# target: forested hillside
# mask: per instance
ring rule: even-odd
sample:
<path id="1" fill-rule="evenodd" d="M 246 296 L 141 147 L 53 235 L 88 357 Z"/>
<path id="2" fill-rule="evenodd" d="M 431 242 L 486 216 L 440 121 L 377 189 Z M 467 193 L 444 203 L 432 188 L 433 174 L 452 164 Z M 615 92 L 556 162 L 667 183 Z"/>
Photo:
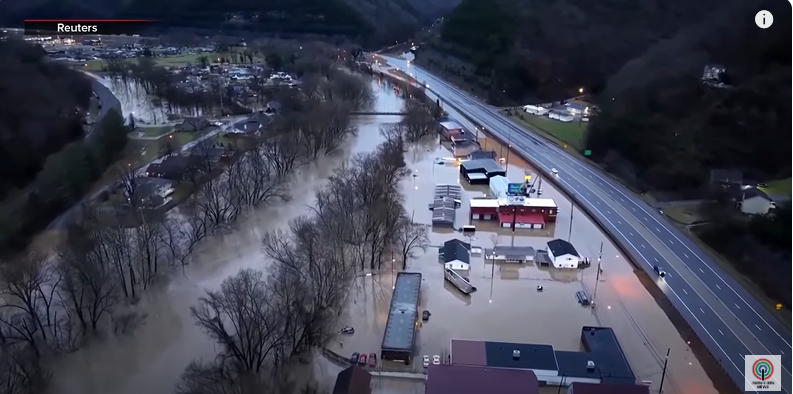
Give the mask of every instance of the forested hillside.
<path id="1" fill-rule="evenodd" d="M 129 0 L 118 2 L 107 0 L 33 0 L 29 2 L 18 0 L 0 1 L 0 20 L 8 24 L 19 24 L 24 18 L 137 18 L 156 19 L 162 21 L 159 28 L 199 30 L 204 36 L 208 31 L 247 34 L 310 35 L 342 36 L 373 47 L 408 39 L 418 27 L 450 10 L 457 4 L 458 0 L 434 0 L 427 2 L 415 0 L 230 0 L 221 2 L 206 0 Z"/>
<path id="2" fill-rule="evenodd" d="M 672 37 L 682 27 L 701 20 L 710 11 L 724 5 L 725 1 L 651 0 L 644 1 L 616 0 L 599 1 L 577 0 L 498 0 L 485 2 L 480 0 L 464 0 L 445 20 L 440 36 L 425 49 L 453 55 L 469 63 L 447 71 L 478 85 L 489 87 L 492 100 L 509 100 L 514 102 L 545 101 L 573 96 L 581 86 L 590 91 L 601 89 L 606 80 L 629 60 L 640 55 L 659 40 Z"/>
<path id="3" fill-rule="evenodd" d="M 60 64 L 43 61 L 45 53 L 41 49 L 15 41 L 0 41 L 0 138 L 0 200 L 4 199 L 11 191 L 24 188 L 39 172 L 48 156 L 60 150 L 66 144 L 83 136 L 82 119 L 91 94 L 90 83 L 85 76 Z"/>

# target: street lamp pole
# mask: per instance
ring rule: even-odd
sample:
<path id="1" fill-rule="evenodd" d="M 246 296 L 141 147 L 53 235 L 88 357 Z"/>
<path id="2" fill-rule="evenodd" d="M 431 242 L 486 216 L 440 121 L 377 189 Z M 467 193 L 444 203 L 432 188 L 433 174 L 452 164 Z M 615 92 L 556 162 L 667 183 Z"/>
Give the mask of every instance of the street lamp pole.
<path id="1" fill-rule="evenodd" d="M 569 225 L 568 242 L 570 242 L 572 233 L 573 222 L 574 202 L 571 201 L 570 221 Z"/>
<path id="2" fill-rule="evenodd" d="M 599 255 L 598 258 L 596 281 L 592 297 L 592 303 L 595 304 L 595 300 L 596 298 L 598 285 L 599 281 L 599 277 L 601 272 L 601 264 L 603 249 L 603 242 L 601 242 Z"/>
<path id="3" fill-rule="evenodd" d="M 491 282 L 490 291 L 489 302 L 492 303 L 493 287 L 494 283 L 494 279 L 495 259 L 495 251 L 493 251 L 491 255 Z"/>
<path id="4" fill-rule="evenodd" d="M 665 379 L 668 361 L 671 349 L 672 348 L 668 348 L 665 358 L 664 363 L 660 385 L 659 390 L 659 394 L 663 394 L 663 387 Z"/>

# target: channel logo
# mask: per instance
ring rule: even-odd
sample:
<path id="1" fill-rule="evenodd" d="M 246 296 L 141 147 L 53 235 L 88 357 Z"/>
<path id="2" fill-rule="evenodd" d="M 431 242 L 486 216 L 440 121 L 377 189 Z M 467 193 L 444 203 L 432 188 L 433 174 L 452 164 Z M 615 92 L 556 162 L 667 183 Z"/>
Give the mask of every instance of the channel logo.
<path id="1" fill-rule="evenodd" d="M 744 357 L 745 363 L 745 369 L 744 373 L 745 379 L 745 392 L 762 391 L 781 391 L 781 383 L 779 373 L 781 366 L 781 355 L 747 355 Z"/>

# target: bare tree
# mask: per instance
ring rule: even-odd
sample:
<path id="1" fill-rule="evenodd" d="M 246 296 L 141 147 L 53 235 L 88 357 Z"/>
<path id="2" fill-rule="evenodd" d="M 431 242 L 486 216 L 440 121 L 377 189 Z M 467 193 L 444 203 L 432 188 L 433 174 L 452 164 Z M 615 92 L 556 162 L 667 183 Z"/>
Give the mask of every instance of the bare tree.
<path id="1" fill-rule="evenodd" d="M 132 207 L 134 209 L 138 208 L 139 200 L 138 190 L 140 185 L 140 178 L 136 173 L 135 169 L 129 164 L 124 165 L 122 164 L 117 167 L 119 185 L 122 190 L 124 196 L 128 201 Z"/>
<path id="2" fill-rule="evenodd" d="M 177 394 L 244 394 L 243 387 L 239 383 L 237 373 L 226 365 L 218 361 L 214 361 L 210 363 L 203 363 L 196 361 L 192 361 L 185 369 L 177 386 L 176 390 Z"/>
<path id="3" fill-rule="evenodd" d="M 416 98 L 410 98 L 405 101 L 404 107 L 405 115 L 400 123 L 404 126 L 405 131 L 405 135 L 408 141 L 414 142 L 419 140 L 426 136 L 434 134 L 437 126 L 437 122 L 434 114 L 435 110 L 431 105 L 423 103 Z"/>
<path id="4" fill-rule="evenodd" d="M 429 240 L 426 227 L 420 224 L 415 223 L 412 219 L 403 214 L 398 221 L 396 227 L 396 233 L 395 242 L 402 259 L 402 270 L 407 269 L 407 261 L 414 257 L 414 253 L 419 249 L 426 252 L 429 245 Z"/>
<path id="5" fill-rule="evenodd" d="M 268 286 L 261 272 L 248 269 L 241 271 L 237 274 L 224 280 L 219 291 L 207 291 L 205 296 L 199 299 L 198 305 L 191 307 L 191 313 L 197 325 L 213 338 L 222 347 L 221 358 L 232 360 L 239 372 L 258 373 L 271 358 L 282 340 L 280 326 L 284 323 L 274 319 L 272 300 L 268 292 Z"/>
<path id="6" fill-rule="evenodd" d="M 248 207 L 256 207 L 266 203 L 275 198 L 286 199 L 286 184 L 269 158 L 262 154 L 259 149 L 254 149 L 243 154 L 235 165 L 230 167 L 227 174 L 227 184 L 233 196 L 239 200 L 239 204 Z"/>

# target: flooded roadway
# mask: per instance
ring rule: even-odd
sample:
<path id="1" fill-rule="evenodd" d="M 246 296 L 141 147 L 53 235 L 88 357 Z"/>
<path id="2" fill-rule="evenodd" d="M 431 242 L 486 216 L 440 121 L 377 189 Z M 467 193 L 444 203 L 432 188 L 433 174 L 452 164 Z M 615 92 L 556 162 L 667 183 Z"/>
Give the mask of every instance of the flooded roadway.
<path id="1" fill-rule="evenodd" d="M 595 285 L 595 269 L 562 271 L 529 265 L 491 266 L 478 257 L 472 260 L 470 279 L 480 290 L 467 299 L 445 284 L 435 248 L 411 261 L 407 270 L 423 273 L 421 308 L 432 311 L 432 318 L 419 330 L 417 356 L 443 354 L 452 338 L 548 343 L 560 350 L 579 350 L 580 328 L 585 325 L 613 326 L 636 376 L 659 385 L 662 356 L 668 346 L 672 350 L 666 386 L 667 393 L 715 393 L 713 386 L 673 326 L 633 274 L 630 266 L 582 212 L 573 207 L 550 184 L 543 184 L 543 197 L 555 199 L 560 210 L 557 224 L 545 230 L 501 230 L 478 221 L 473 246 L 491 247 L 496 234 L 500 245 L 524 245 L 544 249 L 545 242 L 554 238 L 568 238 L 583 255 L 596 258 L 603 241 L 603 275 L 597 289 L 598 313 L 577 304 L 573 293 L 583 287 L 592 293 Z M 243 268 L 267 268 L 259 246 L 265 232 L 284 225 L 289 219 L 307 213 L 306 205 L 312 203 L 313 192 L 344 159 L 357 152 L 368 152 L 383 140 L 378 131 L 380 124 L 399 121 L 393 116 L 367 116 L 359 118 L 359 135 L 349 141 L 346 153 L 303 168 L 292 188 L 292 201 L 249 214 L 233 234 L 208 240 L 196 253 L 197 257 L 184 276 L 175 278 L 163 292 L 149 294 L 140 307 L 148 313 L 145 324 L 133 336 L 97 343 L 65 358 L 56 368 L 53 392 L 89 394 L 171 394 L 185 366 L 194 359 L 210 360 L 217 352 L 215 344 L 193 324 L 188 312 L 206 288 L 217 288 L 222 280 Z M 351 291 L 349 314 L 339 322 L 356 327 L 356 335 L 330 344 L 330 349 L 344 355 L 354 352 L 378 353 L 394 280 L 390 269 L 372 277 L 360 277 Z M 402 182 L 408 210 L 418 222 L 430 224 L 429 205 L 435 184 L 459 182 L 459 171 L 455 166 L 433 164 L 435 157 L 450 156 L 436 141 L 413 147 L 406 157 L 407 165 L 418 174 Z M 423 393 L 421 382 L 390 379 L 375 379 L 374 394 Z M 392 112 L 401 110 L 402 102 L 390 89 L 376 84 L 376 111 Z M 331 388 L 339 367 L 321 358 L 312 366 L 315 377 L 324 387 Z M 528 165 L 514 155 L 509 155 L 508 176 L 513 181 L 521 180 Z M 481 145 L 507 159 L 507 150 L 495 141 L 482 138 Z M 456 236 L 452 233 L 431 232 L 431 245 L 438 245 Z M 487 186 L 470 187 L 463 179 L 467 197 L 485 195 Z M 468 220 L 467 198 L 457 214 L 457 228 Z M 541 294 L 534 290 L 539 283 L 545 288 Z"/>

